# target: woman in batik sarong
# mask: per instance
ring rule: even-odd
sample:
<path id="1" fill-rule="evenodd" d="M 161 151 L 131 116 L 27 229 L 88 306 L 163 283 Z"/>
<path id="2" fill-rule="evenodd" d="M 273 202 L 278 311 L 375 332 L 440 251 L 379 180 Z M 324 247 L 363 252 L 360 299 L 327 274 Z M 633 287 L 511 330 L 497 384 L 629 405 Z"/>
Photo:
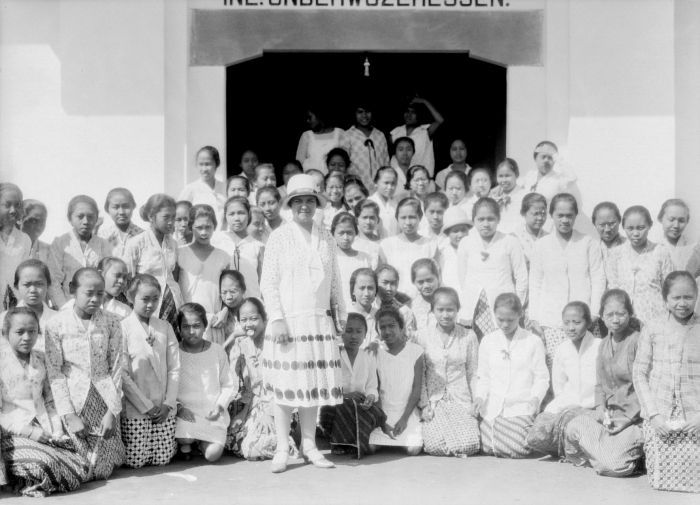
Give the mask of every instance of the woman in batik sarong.
<path id="1" fill-rule="evenodd" d="M 122 415 L 122 437 L 126 450 L 125 465 L 134 468 L 139 468 L 145 465 L 164 465 L 169 463 L 178 448 L 175 439 L 177 400 L 180 373 L 180 358 L 178 342 L 170 324 L 153 316 L 160 300 L 161 286 L 153 276 L 139 273 L 133 280 L 128 291 L 128 295 L 133 304 L 133 312 L 121 322 L 123 338 L 124 366 L 123 378 L 124 408 Z"/>
<path id="2" fill-rule="evenodd" d="M 540 338 L 519 327 L 518 323 L 522 314 L 522 305 L 516 294 L 504 293 L 497 297 L 494 304 L 494 313 L 499 329 L 485 336 L 480 344 L 479 351 L 475 407 L 482 419 L 480 427 L 483 452 L 497 457 L 520 458 L 528 456 L 532 452 L 525 439 L 549 386 L 549 375 L 545 361 L 544 346 Z"/>
<path id="3" fill-rule="evenodd" d="M 376 403 L 378 399 L 378 385 L 376 353 L 362 348 L 368 330 L 366 318 L 358 313 L 349 313 L 345 330 L 343 334 L 343 346 L 340 351 L 344 403 L 333 407 L 323 407 L 321 417 L 322 426 L 330 436 L 330 442 L 335 454 L 347 453 L 361 457 L 369 451 L 369 437 L 373 430 L 384 425 L 386 416 Z"/>
<path id="4" fill-rule="evenodd" d="M 122 336 L 120 322 L 117 316 L 100 309 L 104 294 L 104 280 L 95 268 L 81 268 L 74 275 L 69 288 L 75 300 L 73 307 L 61 311 L 49 321 L 45 332 L 46 366 L 56 407 L 79 454 L 88 460 L 89 468 L 86 480 L 105 479 L 124 461 L 124 447 L 121 439 L 119 419 L 122 408 L 121 387 L 122 361 Z"/>
<path id="5" fill-rule="evenodd" d="M 666 317 L 656 320 L 643 327 L 633 369 L 633 381 L 641 407 L 641 414 L 644 420 L 643 426 L 647 473 L 651 486 L 656 489 L 700 492 L 700 315 L 693 312 L 699 290 L 694 279 L 688 271 L 675 271 L 667 276 L 662 287 L 662 295 L 669 313 Z"/>
<path id="6" fill-rule="evenodd" d="M 174 276 L 177 266 L 177 256 L 178 244 L 172 236 L 176 211 L 176 201 L 165 194 L 153 194 L 140 209 L 141 218 L 146 222 L 150 223 L 150 227 L 140 234 L 128 240 L 125 248 L 124 259 L 132 276 L 142 272 L 155 276 L 162 288 L 160 304 L 156 312 L 158 318 L 168 322 L 175 330 L 177 326 L 177 312 L 183 301 L 179 286 Z"/>
<path id="7" fill-rule="evenodd" d="M 5 484 L 2 477 L 7 477 L 11 485 L 22 494 L 28 496 L 43 496 L 56 492 L 65 492 L 77 489 L 88 474 L 87 460 L 74 451 L 62 427 L 61 421 L 56 412 L 43 361 L 32 349 L 39 335 L 39 321 L 33 310 L 27 307 L 9 309 L 3 324 L 2 333 L 5 340 L 0 343 L 0 425 L 2 431 L 0 468 L 5 463 L 7 470 L 7 476 L 0 470 L 0 484 Z"/>
<path id="8" fill-rule="evenodd" d="M 262 352 L 267 322 L 267 314 L 261 300 L 251 297 L 243 300 L 238 309 L 238 322 L 246 335 L 236 339 L 229 355 L 230 366 L 238 386 L 238 393 L 230 407 L 231 421 L 228 430 L 226 448 L 238 456 L 250 460 L 272 459 L 277 445 L 277 440 L 273 415 L 273 400 L 271 392 L 264 389 L 262 373 Z M 295 445 L 290 439 L 290 447 Z"/>
<path id="9" fill-rule="evenodd" d="M 635 324 L 630 324 L 634 316 L 631 299 L 625 291 L 615 289 L 607 291 L 601 302 L 600 314 L 609 334 L 601 341 L 596 363 L 595 414 L 577 416 L 568 423 L 564 433 L 564 458 L 577 465 L 591 465 L 599 475 L 619 477 L 627 476 L 634 472 L 642 456 L 643 437 L 641 427 L 640 407 L 632 380 L 632 370 L 637 350 L 639 332 Z"/>
<path id="10" fill-rule="evenodd" d="M 479 428 L 472 404 L 476 383 L 478 352 L 479 344 L 475 333 L 455 323 L 460 309 L 459 297 L 455 289 L 442 287 L 434 292 L 432 300 L 432 313 L 434 320 L 430 326 L 418 332 L 415 341 L 424 348 L 425 370 L 421 399 L 423 425 L 422 432 L 425 452 L 432 455 L 465 457 L 478 453 L 480 446 Z"/>

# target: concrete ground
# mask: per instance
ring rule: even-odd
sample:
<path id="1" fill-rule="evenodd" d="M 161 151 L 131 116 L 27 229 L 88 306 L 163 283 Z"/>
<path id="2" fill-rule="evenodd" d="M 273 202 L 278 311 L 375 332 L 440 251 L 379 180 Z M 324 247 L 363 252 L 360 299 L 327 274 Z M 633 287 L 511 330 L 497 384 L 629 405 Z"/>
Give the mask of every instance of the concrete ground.
<path id="1" fill-rule="evenodd" d="M 327 470 L 318 469 L 293 459 L 287 472 L 275 475 L 269 472 L 270 461 L 249 462 L 226 456 L 217 464 L 206 464 L 200 457 L 187 463 L 177 462 L 165 467 L 132 470 L 120 469 L 107 481 L 89 483 L 75 493 L 48 497 L 45 502 L 53 503 L 102 505 L 123 504 L 137 505 L 157 503 L 199 505 L 234 505 L 391 504 L 413 504 L 430 505 L 474 503 L 481 505 L 531 504 L 586 505 L 590 504 L 633 505 L 700 505 L 700 495 L 654 491 L 649 487 L 646 476 L 618 479 L 599 477 L 589 468 L 578 468 L 551 460 L 504 460 L 483 456 L 465 459 L 432 457 L 425 455 L 410 458 L 395 452 L 382 452 L 358 461 L 345 456 L 329 456 L 338 468 Z M 0 495 L 0 503 L 30 503 L 33 499 Z"/>

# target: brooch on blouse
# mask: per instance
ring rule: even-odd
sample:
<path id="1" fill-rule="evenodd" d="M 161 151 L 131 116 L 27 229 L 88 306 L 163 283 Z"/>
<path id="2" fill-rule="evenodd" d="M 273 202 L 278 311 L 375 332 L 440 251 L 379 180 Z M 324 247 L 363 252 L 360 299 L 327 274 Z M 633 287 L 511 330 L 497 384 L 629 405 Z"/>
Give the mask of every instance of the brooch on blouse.
<path id="1" fill-rule="evenodd" d="M 510 360 L 511 358 L 509 350 L 501 349 L 502 359 L 505 360 Z"/>
<path id="2" fill-rule="evenodd" d="M 481 256 L 481 260 L 483 261 L 486 261 L 489 257 L 489 253 L 486 251 L 482 251 L 480 252 Z"/>
<path id="3" fill-rule="evenodd" d="M 152 328 L 149 327 L 148 332 L 146 339 L 146 342 L 152 347 L 153 347 L 155 339 L 155 335 Z"/>

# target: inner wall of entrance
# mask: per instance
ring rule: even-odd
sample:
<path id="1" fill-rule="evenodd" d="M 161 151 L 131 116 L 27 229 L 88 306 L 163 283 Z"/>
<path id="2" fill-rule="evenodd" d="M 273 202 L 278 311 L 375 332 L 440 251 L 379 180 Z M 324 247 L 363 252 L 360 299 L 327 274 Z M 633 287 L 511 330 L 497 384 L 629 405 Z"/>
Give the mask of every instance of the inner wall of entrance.
<path id="1" fill-rule="evenodd" d="M 262 57 L 229 66 L 226 72 L 226 112 L 228 167 L 228 176 L 238 173 L 241 154 L 248 149 L 255 150 L 261 161 L 272 162 L 278 170 L 288 161 L 294 158 L 299 137 L 308 127 L 305 122 L 305 110 L 312 108 L 322 114 L 327 125 L 346 129 L 353 125 L 357 101 L 369 98 L 372 105 L 375 126 L 387 134 L 393 128 L 403 123 L 403 112 L 407 103 L 416 95 L 428 99 L 446 119 L 434 138 L 436 171 L 450 164 L 449 147 L 453 139 L 460 138 L 466 141 L 470 165 L 486 165 L 492 168 L 505 156 L 506 107 L 507 88 L 505 67 L 471 58 L 467 53 L 329 52 L 265 52 Z M 422 122 L 430 122 L 430 115 L 419 107 Z"/>

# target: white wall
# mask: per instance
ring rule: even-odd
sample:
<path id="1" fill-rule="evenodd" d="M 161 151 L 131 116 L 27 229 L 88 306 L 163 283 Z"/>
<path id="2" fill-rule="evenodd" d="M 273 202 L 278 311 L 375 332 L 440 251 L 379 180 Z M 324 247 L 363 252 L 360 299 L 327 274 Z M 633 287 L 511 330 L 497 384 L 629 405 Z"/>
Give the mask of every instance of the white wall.
<path id="1" fill-rule="evenodd" d="M 108 189 L 119 184 L 131 187 L 139 203 L 156 190 L 177 194 L 186 181 L 194 178 L 193 158 L 197 148 L 208 143 L 219 147 L 226 165 L 225 71 L 224 67 L 189 67 L 190 8 L 221 8 L 218 0 L 1 0 L 0 25 L 0 179 L 16 181 L 29 196 L 44 200 L 51 209 L 46 239 L 65 230 L 65 205 L 70 196 L 81 192 L 94 195 L 101 204 Z M 576 0 L 511 0 L 512 9 L 545 9 L 546 32 L 541 66 L 508 68 L 507 150 L 526 170 L 532 168 L 532 147 L 546 137 L 560 144 L 563 157 L 577 171 L 587 211 L 599 200 L 612 199 L 623 207 L 642 202 L 654 212 L 662 200 L 676 193 L 690 200 L 698 214 L 700 201 L 693 188 L 700 187 L 700 119 L 700 64 L 697 28 L 699 3 L 690 0 Z"/>
<path id="2" fill-rule="evenodd" d="M 700 31 L 700 3 L 696 0 L 676 0 L 675 20 L 676 24 L 675 52 L 676 94 L 675 100 L 676 114 L 676 194 L 690 204 L 692 218 L 688 231 L 696 240 L 700 235 Z"/>
<path id="3" fill-rule="evenodd" d="M 613 200 L 623 209 L 634 204 L 644 204 L 655 215 L 663 200 L 675 195 L 674 56 L 674 8 L 672 0 L 588 0 L 570 3 L 569 54 L 568 61 L 570 74 L 568 156 L 579 175 L 585 206 L 589 210 L 600 200 Z"/>
<path id="4" fill-rule="evenodd" d="M 25 197 L 43 200 L 49 208 L 49 219 L 44 241 L 67 230 L 65 211 L 69 197 L 81 193 L 93 195 L 101 206 L 109 188 L 121 185 L 129 186 L 140 203 L 152 192 L 162 190 L 164 178 L 164 149 L 163 0 L 102 0 L 98 2 L 37 0 L 3 0 L 0 22 L 0 179 L 16 182 L 24 189 Z"/>

